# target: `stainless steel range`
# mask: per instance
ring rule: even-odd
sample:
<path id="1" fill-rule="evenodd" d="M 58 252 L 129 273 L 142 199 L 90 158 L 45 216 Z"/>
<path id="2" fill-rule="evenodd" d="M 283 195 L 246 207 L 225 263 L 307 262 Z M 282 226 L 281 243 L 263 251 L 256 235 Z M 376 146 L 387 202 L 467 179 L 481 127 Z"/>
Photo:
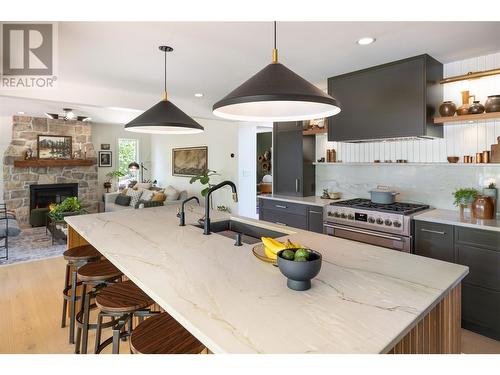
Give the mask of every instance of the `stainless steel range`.
<path id="1" fill-rule="evenodd" d="M 391 204 L 380 204 L 372 203 L 371 200 L 359 198 L 333 203 L 327 206 L 324 212 L 324 232 L 329 235 L 372 244 L 406 252 L 412 252 L 413 248 L 412 229 L 412 217 L 415 213 L 430 209 L 428 205 L 415 204 L 398 202 Z"/>

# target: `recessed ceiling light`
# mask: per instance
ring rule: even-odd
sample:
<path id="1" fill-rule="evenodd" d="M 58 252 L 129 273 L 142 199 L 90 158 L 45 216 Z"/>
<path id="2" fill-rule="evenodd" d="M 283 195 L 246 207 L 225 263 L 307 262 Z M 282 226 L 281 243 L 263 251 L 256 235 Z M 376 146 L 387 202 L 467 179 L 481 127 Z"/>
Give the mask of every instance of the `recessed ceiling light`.
<path id="1" fill-rule="evenodd" d="M 24 115 L 26 113 L 22 111 L 18 111 L 20 112 L 16 112 L 20 115 Z"/>
<path id="2" fill-rule="evenodd" d="M 198 98 L 200 98 L 204 96 L 204 94 L 202 93 L 195 93 L 194 96 Z"/>
<path id="3" fill-rule="evenodd" d="M 375 38 L 371 37 L 364 37 L 357 40 L 356 43 L 360 45 L 368 45 L 373 43 L 377 40 Z"/>

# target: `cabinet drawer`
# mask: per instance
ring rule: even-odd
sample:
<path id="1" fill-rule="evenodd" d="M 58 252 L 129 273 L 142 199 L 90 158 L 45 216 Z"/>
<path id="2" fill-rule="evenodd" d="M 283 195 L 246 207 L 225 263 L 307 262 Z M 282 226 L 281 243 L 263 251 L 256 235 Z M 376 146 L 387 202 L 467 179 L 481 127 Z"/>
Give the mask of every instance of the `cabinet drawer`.
<path id="1" fill-rule="evenodd" d="M 307 208 L 308 206 L 304 204 L 294 203 L 283 201 L 267 199 L 262 199 L 261 207 L 265 209 L 269 209 L 288 213 L 301 215 L 306 216 L 307 212 Z"/>
<path id="2" fill-rule="evenodd" d="M 307 216 L 305 216 L 284 212 L 274 210 L 266 209 L 262 209 L 261 212 L 260 219 L 266 221 L 278 224 L 307 230 Z"/>
<path id="3" fill-rule="evenodd" d="M 500 252 L 463 245 L 456 245 L 457 261 L 458 263 L 469 267 L 469 273 L 464 280 L 464 282 L 483 287 L 495 290 L 500 292 Z"/>
<path id="4" fill-rule="evenodd" d="M 500 292 L 493 291 L 464 283 L 462 286 L 462 318 L 463 320 L 485 328 L 496 336 L 500 335 Z"/>
<path id="5" fill-rule="evenodd" d="M 416 220 L 415 223 L 415 253 L 419 255 L 432 258 L 450 262 L 454 262 L 455 258 L 454 253 L 454 238 L 453 234 L 454 230 L 453 226 L 441 224 L 420 221 Z"/>
<path id="6" fill-rule="evenodd" d="M 470 244 L 476 246 L 487 248 L 500 252 L 500 232 L 478 229 L 462 227 L 457 226 L 455 231 L 456 233 L 456 242 L 459 243 Z"/>

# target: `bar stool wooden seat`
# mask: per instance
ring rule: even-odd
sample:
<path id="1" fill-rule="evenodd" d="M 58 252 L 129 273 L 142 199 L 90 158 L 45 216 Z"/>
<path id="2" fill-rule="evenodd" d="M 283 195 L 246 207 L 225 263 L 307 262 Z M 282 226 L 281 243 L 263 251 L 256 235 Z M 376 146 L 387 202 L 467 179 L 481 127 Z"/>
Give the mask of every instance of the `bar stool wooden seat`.
<path id="1" fill-rule="evenodd" d="M 96 305 L 101 310 L 98 315 L 95 346 L 94 354 L 98 354 L 107 346 L 112 343 L 112 350 L 113 354 L 119 354 L 119 340 L 130 336 L 132 332 L 133 317 L 137 316 L 140 322 L 147 316 L 154 314 L 147 308 L 154 304 L 153 300 L 130 280 L 119 283 L 109 286 L 100 291 L 96 296 Z M 105 316 L 117 318 L 118 321 L 113 326 L 113 332 L 111 337 L 101 343 L 101 329 L 102 321 Z M 128 321 L 128 331 L 125 330 L 125 326 Z"/>
<path id="2" fill-rule="evenodd" d="M 148 318 L 138 325 L 132 332 L 130 339 L 130 346 L 132 353 L 139 354 L 198 354 L 205 350 L 205 346 L 201 343 L 193 336 L 179 323 L 167 313 L 161 313 L 161 314 Z"/>
<path id="3" fill-rule="evenodd" d="M 91 303 L 91 299 L 95 297 L 98 291 L 107 286 L 120 280 L 123 274 L 120 270 L 107 260 L 102 260 L 94 263 L 89 263 L 83 266 L 78 269 L 78 278 L 82 283 L 82 299 L 81 308 L 76 317 L 76 325 L 78 326 L 75 347 L 75 353 L 87 353 L 88 335 L 88 329 L 97 329 L 97 324 L 90 324 L 89 320 L 90 310 L 97 305 Z M 115 324 L 114 320 L 101 326 L 103 328 L 111 326 Z M 87 286 L 92 286 L 91 290 L 87 292 Z"/>
<path id="4" fill-rule="evenodd" d="M 68 300 L 70 304 L 70 310 L 69 317 L 70 321 L 69 338 L 69 343 L 74 343 L 75 318 L 76 314 L 76 302 L 82 298 L 77 295 L 77 287 L 82 283 L 77 281 L 77 272 L 80 267 L 88 263 L 95 262 L 101 258 L 101 254 L 91 245 L 85 245 L 66 250 L 63 254 L 64 257 L 67 261 L 65 275 L 65 282 L 63 292 L 63 304 L 61 324 L 62 329 L 66 326 L 67 310 Z"/>

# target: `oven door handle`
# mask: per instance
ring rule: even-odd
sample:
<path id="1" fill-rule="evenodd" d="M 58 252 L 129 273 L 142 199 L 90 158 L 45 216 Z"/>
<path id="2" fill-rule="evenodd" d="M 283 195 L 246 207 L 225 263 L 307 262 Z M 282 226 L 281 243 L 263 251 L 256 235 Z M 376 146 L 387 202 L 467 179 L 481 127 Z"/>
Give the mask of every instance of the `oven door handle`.
<path id="1" fill-rule="evenodd" d="M 404 242 L 404 238 L 402 237 L 394 237 L 396 236 L 385 235 L 378 233 L 370 231 L 367 231 L 359 229 L 355 229 L 347 227 L 341 226 L 332 225 L 328 224 L 324 224 L 325 227 L 342 230 L 349 231 L 355 233 L 357 233 L 369 235 L 386 239 L 394 240 L 397 241 Z"/>

